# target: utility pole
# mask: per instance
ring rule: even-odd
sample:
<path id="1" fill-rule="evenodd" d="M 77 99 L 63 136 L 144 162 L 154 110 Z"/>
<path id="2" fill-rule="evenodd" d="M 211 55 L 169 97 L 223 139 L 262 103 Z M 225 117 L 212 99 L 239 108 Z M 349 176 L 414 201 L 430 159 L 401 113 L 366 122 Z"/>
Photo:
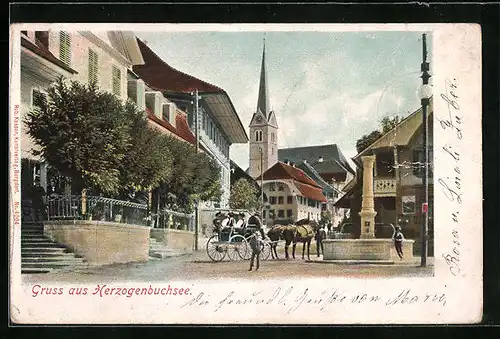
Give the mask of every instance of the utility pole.
<path id="1" fill-rule="evenodd" d="M 425 32 L 422 36 L 423 57 L 423 61 L 421 65 L 422 77 L 421 101 L 422 109 L 423 142 L 424 154 L 424 173 L 423 177 L 424 195 L 424 202 L 422 205 L 421 214 L 422 218 L 421 233 L 421 267 L 425 267 L 427 262 L 428 220 L 428 176 L 429 172 L 428 133 L 428 118 L 427 109 L 429 105 L 431 94 L 429 84 L 430 75 L 429 72 L 429 64 L 427 61 L 427 53 L 426 36 Z"/>
<path id="2" fill-rule="evenodd" d="M 199 130 L 199 107 L 198 102 L 200 98 L 198 94 L 198 90 L 196 89 L 194 93 L 195 108 L 194 117 L 195 126 L 196 148 L 196 154 L 200 153 L 199 152 L 199 139 L 200 135 Z M 197 199 L 195 206 L 195 251 L 198 251 L 199 229 L 199 202 Z"/>

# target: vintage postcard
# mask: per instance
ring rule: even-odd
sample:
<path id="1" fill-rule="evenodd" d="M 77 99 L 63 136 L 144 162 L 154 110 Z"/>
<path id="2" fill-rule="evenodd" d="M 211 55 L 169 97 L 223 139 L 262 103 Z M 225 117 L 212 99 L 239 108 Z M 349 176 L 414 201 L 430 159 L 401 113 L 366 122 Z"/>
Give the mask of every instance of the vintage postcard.
<path id="1" fill-rule="evenodd" d="M 285 24 L 253 25 L 231 24 L 55 24 L 13 24 L 10 31 L 9 200 L 10 318 L 16 324 L 456 324 L 481 322 L 483 305 L 482 249 L 481 26 L 464 24 Z"/>

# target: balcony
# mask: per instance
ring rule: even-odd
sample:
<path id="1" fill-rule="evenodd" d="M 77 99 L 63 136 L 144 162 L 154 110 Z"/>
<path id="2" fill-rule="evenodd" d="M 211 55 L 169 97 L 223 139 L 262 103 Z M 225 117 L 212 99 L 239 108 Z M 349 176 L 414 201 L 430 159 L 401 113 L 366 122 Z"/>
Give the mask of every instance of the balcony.
<path id="1" fill-rule="evenodd" d="M 374 196 L 377 197 L 389 197 L 396 196 L 397 179 L 375 179 L 374 182 Z"/>

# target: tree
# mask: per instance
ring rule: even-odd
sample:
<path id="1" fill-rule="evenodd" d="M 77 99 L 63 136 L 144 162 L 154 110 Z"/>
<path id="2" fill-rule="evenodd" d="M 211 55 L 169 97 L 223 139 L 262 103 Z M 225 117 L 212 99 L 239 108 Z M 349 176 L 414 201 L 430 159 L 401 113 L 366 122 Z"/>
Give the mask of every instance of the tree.
<path id="1" fill-rule="evenodd" d="M 245 178 L 240 178 L 242 179 L 237 180 L 231 189 L 229 202 L 232 209 L 244 209 L 248 210 L 257 209 L 260 205 L 258 197 L 258 192 L 252 184 Z"/>
<path id="2" fill-rule="evenodd" d="M 391 130 L 401 122 L 401 117 L 397 115 L 391 118 L 387 116 L 381 119 L 382 133 L 383 135 Z"/>
<path id="3" fill-rule="evenodd" d="M 358 153 L 362 152 L 365 149 L 372 144 L 377 140 L 383 135 L 393 129 L 397 125 L 401 122 L 401 117 L 397 115 L 393 117 L 386 116 L 381 119 L 380 124 L 382 131 L 378 130 L 373 130 L 370 134 L 364 135 L 356 141 L 356 149 Z"/>
<path id="4" fill-rule="evenodd" d="M 126 102 L 124 118 L 131 124 L 131 135 L 132 143 L 121 163 L 120 169 L 121 177 L 122 196 L 129 191 L 146 191 L 156 188 L 163 182 L 169 181 L 172 174 L 172 144 L 169 137 L 148 126 L 147 118 L 143 112 L 138 111 L 135 105 L 131 102 Z"/>
<path id="5" fill-rule="evenodd" d="M 72 179 L 72 183 L 79 189 L 93 188 L 106 193 L 115 193 L 119 190 L 120 182 L 120 175 L 119 168 L 131 144 L 130 125 L 122 118 L 124 111 L 123 106 L 119 99 L 110 93 L 99 91 L 95 84 L 85 85 L 72 81 L 69 85 L 60 77 L 55 84 L 48 89 L 48 100 L 44 100 L 39 104 L 39 108 L 31 110 L 27 115 L 25 122 L 28 135 L 40 146 L 40 150 L 34 153 L 42 157 L 61 174 Z"/>
<path id="6" fill-rule="evenodd" d="M 381 132 L 377 130 L 374 131 L 367 135 L 365 135 L 356 141 L 356 149 L 359 154 L 361 152 L 377 140 L 382 136 Z"/>

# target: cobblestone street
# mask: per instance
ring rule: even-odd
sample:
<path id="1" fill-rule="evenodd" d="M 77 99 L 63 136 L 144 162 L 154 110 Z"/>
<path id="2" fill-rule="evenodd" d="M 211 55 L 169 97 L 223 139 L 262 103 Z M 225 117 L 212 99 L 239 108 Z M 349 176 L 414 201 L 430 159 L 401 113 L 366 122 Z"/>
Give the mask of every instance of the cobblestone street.
<path id="1" fill-rule="evenodd" d="M 432 257 L 429 265 L 425 268 L 419 267 L 419 258 L 414 257 L 412 261 L 382 265 L 338 264 L 315 262 L 307 262 L 297 255 L 295 259 L 261 260 L 261 268 L 257 271 L 247 271 L 249 267 L 249 261 L 230 262 L 227 259 L 221 262 L 212 262 L 203 250 L 195 253 L 162 259 L 152 259 L 144 263 L 119 264 L 93 268 L 63 271 L 41 274 L 23 274 L 23 282 L 28 283 L 49 281 L 89 283 L 127 281 L 137 281 L 154 282 L 178 280 L 213 279 L 254 279 L 301 277 L 336 277 L 370 278 L 411 277 L 423 277 L 432 276 L 433 272 Z M 316 260 L 316 254 L 311 255 L 311 260 Z"/>

